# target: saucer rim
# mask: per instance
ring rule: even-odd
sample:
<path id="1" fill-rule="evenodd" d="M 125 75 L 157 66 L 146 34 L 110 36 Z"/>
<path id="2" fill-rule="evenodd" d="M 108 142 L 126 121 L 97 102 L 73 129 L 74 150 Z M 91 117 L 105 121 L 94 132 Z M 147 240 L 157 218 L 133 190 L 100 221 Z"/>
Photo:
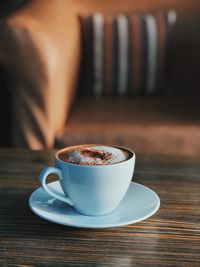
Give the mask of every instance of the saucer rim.
<path id="1" fill-rule="evenodd" d="M 76 223 L 76 224 L 68 222 L 67 223 L 65 222 L 50 218 L 47 216 L 41 215 L 41 213 L 37 212 L 31 204 L 31 199 L 33 194 L 37 191 L 41 189 L 43 190 L 45 194 L 47 194 L 43 189 L 42 187 L 39 187 L 33 191 L 29 197 L 28 201 L 29 207 L 34 214 L 43 219 L 52 223 L 69 227 L 77 228 L 92 229 L 100 229 L 107 228 L 124 226 L 137 223 L 142 221 L 150 217 L 155 214 L 158 210 L 161 202 L 159 197 L 156 192 L 155 192 L 150 188 L 139 183 L 134 182 L 132 181 L 130 185 L 130 186 L 134 186 L 135 183 L 138 186 L 143 187 L 143 189 L 150 191 L 154 196 L 156 199 L 156 207 L 153 208 L 151 212 L 144 216 L 134 220 L 130 220 L 123 222 L 123 221 L 119 223 L 112 223 L 98 224 L 92 225 L 92 223 L 89 225 L 85 225 L 81 223 L 80 224 Z M 90 218 L 91 217 L 105 217 L 112 214 L 112 213 L 106 215 L 98 216 L 89 216 L 79 213 L 74 209 L 74 212 L 81 217 L 86 217 Z M 48 184 L 56 184 L 60 182 L 58 181 L 53 181 L 55 182 L 51 182 Z M 113 213 L 115 212 L 114 210 Z"/>

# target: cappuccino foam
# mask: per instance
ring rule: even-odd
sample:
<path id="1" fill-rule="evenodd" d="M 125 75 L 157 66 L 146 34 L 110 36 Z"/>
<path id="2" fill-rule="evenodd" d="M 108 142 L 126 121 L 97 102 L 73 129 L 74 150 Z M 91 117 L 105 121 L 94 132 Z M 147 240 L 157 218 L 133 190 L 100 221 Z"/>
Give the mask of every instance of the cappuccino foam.
<path id="1" fill-rule="evenodd" d="M 74 163 L 82 165 L 105 165 L 117 163 L 127 160 L 127 154 L 124 150 L 114 147 L 99 145 L 89 145 L 83 146 L 85 145 L 81 146 L 76 146 L 73 150 L 64 152 L 59 155 L 59 158 L 67 162 Z"/>

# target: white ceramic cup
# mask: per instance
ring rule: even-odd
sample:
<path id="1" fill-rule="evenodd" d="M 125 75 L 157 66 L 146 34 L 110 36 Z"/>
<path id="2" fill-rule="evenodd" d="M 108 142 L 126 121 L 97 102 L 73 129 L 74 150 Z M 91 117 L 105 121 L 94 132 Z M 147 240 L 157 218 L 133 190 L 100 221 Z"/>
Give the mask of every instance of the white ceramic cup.
<path id="1" fill-rule="evenodd" d="M 126 160 L 122 162 L 106 165 L 81 165 L 63 161 L 59 157 L 59 153 L 76 148 L 74 147 L 69 147 L 58 151 L 55 155 L 55 167 L 47 167 L 41 170 L 39 177 L 41 185 L 46 192 L 53 197 L 66 203 L 73 206 L 76 211 L 82 214 L 90 216 L 98 216 L 108 214 L 114 211 L 122 200 L 126 193 L 131 182 L 134 170 L 135 162 L 135 153 L 125 148 L 121 148 L 128 151 L 131 156 Z M 46 182 L 47 176 L 52 173 L 57 175 L 64 194 L 64 196 L 49 188 Z"/>

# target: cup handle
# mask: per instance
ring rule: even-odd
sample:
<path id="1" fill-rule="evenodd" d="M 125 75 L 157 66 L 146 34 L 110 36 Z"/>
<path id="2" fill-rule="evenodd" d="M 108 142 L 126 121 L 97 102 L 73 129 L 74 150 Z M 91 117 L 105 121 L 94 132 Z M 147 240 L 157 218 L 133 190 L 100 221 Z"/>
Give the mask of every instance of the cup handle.
<path id="1" fill-rule="evenodd" d="M 73 204 L 70 198 L 65 196 L 63 196 L 58 192 L 54 191 L 47 186 L 46 180 L 49 174 L 56 174 L 61 182 L 62 178 L 62 173 L 60 169 L 55 167 L 47 167 L 42 169 L 39 176 L 39 180 L 41 185 L 44 190 L 45 191 L 50 195 L 55 198 L 68 204 L 72 206 L 73 206 Z"/>

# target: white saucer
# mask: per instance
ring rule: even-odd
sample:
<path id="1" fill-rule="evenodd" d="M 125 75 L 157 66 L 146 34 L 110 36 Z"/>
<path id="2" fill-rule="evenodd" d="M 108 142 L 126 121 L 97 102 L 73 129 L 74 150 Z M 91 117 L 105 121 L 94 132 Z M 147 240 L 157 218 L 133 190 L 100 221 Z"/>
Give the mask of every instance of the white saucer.
<path id="1" fill-rule="evenodd" d="M 86 228 L 103 228 L 121 226 L 135 223 L 143 220 L 153 215 L 158 209 L 160 205 L 160 200 L 156 193 L 150 189 L 144 186 L 134 182 L 132 182 L 124 198 L 116 210 L 112 213 L 108 215 L 102 216 L 87 216 L 77 213 L 71 206 L 60 201 L 55 199 L 49 195 L 41 188 L 39 188 L 32 193 L 29 199 L 29 205 L 32 211 L 37 215 L 42 218 L 52 222 L 67 226 Z M 47 184 L 48 186 L 62 194 L 62 190 L 58 181 Z"/>

